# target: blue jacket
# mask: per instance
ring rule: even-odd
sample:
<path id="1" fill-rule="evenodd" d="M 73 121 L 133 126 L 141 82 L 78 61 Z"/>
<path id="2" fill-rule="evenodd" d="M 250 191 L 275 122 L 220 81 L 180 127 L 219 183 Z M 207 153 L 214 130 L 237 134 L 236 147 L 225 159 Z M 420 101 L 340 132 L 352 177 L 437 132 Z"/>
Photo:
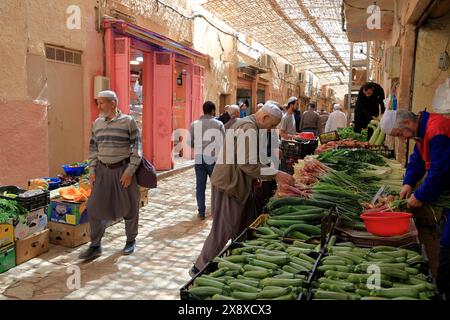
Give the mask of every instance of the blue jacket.
<path id="1" fill-rule="evenodd" d="M 430 140 L 429 145 L 431 160 L 431 168 L 427 171 L 425 167 L 425 163 L 416 144 L 414 151 L 410 158 L 403 183 L 415 187 L 420 180 L 428 173 L 420 187 L 414 193 L 415 197 L 419 200 L 425 203 L 431 203 L 439 199 L 442 193 L 450 189 L 450 138 L 444 135 L 437 135 Z M 429 118 L 429 112 L 423 112 L 420 118 L 420 128 L 417 138 L 422 139 L 425 135 L 426 130 Z M 441 237 L 441 245 L 450 246 L 450 233 L 448 232 L 450 227 L 450 221 L 447 224 Z M 445 212 L 449 218 L 448 214 L 450 210 L 446 208 Z"/>

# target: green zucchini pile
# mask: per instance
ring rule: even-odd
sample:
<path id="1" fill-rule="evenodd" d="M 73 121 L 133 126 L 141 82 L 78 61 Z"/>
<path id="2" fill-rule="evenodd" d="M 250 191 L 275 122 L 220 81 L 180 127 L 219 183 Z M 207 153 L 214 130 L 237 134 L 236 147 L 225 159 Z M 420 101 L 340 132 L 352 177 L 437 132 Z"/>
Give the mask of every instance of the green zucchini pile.
<path id="1" fill-rule="evenodd" d="M 313 252 L 319 252 L 320 246 L 297 241 L 292 244 L 288 244 L 278 240 L 261 238 L 243 242 L 241 247 L 231 250 L 231 255 L 214 259 L 219 269 L 211 273 L 201 275 L 194 280 L 194 285 L 188 289 L 189 293 L 202 300 L 256 300 L 263 299 L 286 300 L 296 300 L 301 292 L 307 293 L 306 284 L 316 262 L 315 258 L 308 256 Z"/>
<path id="2" fill-rule="evenodd" d="M 350 243 L 345 243 L 327 247 L 328 255 L 321 260 L 318 270 L 322 276 L 312 282 L 312 299 L 317 300 L 416 300 L 428 300 L 436 294 L 435 284 L 429 283 L 427 277 L 413 264 L 424 261 L 422 256 L 415 251 L 387 246 L 380 246 L 369 249 L 355 247 Z M 373 275 L 368 268 L 374 265 L 380 268 L 380 288 L 370 290 L 367 284 L 369 278 Z"/>
<path id="3" fill-rule="evenodd" d="M 325 202 L 293 197 L 285 197 L 283 198 L 274 198 L 270 200 L 268 207 L 270 211 L 270 216 L 263 226 L 256 229 L 258 237 L 271 239 L 284 238 L 306 241 L 310 239 L 321 235 L 321 220 L 329 214 L 333 204 Z"/>

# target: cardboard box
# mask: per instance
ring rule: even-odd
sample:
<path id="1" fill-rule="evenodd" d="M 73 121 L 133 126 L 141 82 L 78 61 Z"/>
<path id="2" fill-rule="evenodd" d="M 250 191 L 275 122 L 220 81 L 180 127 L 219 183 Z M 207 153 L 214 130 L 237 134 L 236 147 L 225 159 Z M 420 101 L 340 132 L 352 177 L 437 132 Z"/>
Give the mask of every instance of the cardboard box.
<path id="1" fill-rule="evenodd" d="M 47 208 L 43 208 L 36 210 L 29 212 L 29 213 L 22 222 L 18 220 L 14 221 L 14 235 L 16 240 L 20 240 L 25 238 L 38 232 L 45 230 L 47 227 L 47 223 L 48 221 L 46 213 Z"/>
<path id="2" fill-rule="evenodd" d="M 50 239 L 50 243 L 67 247 L 74 248 L 86 243 L 90 241 L 90 227 L 89 223 L 85 223 L 78 225 L 74 226 L 62 223 L 49 222 L 48 226 L 50 233 L 49 235 Z"/>
<path id="3" fill-rule="evenodd" d="M 11 220 L 11 224 L 0 224 L 0 248 L 2 248 L 8 246 L 13 243 L 14 243 L 14 227 Z"/>
<path id="4" fill-rule="evenodd" d="M 49 221 L 54 222 L 63 223 L 71 225 L 77 225 L 85 223 L 88 221 L 86 206 L 86 202 L 81 203 L 62 200 L 52 200 L 49 205 L 47 213 Z"/>
<path id="5" fill-rule="evenodd" d="M 0 249 L 0 273 L 6 272 L 8 270 L 16 266 L 15 252 L 15 248 L 14 244 L 12 244 L 8 246 Z"/>
<path id="6" fill-rule="evenodd" d="M 21 264 L 31 259 L 39 256 L 44 253 L 49 251 L 49 231 L 50 230 L 46 229 L 30 236 L 24 239 L 16 241 L 16 265 Z"/>

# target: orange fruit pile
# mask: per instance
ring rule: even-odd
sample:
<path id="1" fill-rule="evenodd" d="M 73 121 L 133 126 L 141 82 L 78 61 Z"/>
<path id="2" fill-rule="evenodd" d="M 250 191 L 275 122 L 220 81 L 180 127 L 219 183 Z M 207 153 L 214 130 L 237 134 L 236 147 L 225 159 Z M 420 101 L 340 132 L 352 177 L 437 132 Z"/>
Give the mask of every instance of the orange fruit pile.
<path id="1" fill-rule="evenodd" d="M 68 200 L 79 202 L 82 202 L 87 201 L 91 193 L 91 189 L 88 185 L 84 184 L 78 187 L 78 188 L 74 186 L 70 186 L 65 188 L 60 188 L 59 193 L 63 199 Z"/>

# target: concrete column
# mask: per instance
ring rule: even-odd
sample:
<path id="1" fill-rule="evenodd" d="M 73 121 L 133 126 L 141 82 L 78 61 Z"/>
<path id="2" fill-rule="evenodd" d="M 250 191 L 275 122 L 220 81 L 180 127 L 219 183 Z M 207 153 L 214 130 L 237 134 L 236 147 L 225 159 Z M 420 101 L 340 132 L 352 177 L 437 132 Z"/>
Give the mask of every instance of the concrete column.
<path id="1" fill-rule="evenodd" d="M 409 24 L 405 27 L 405 31 L 400 38 L 401 56 L 400 76 L 398 89 L 397 93 L 398 105 L 399 108 L 409 108 L 411 89 L 411 81 L 413 74 L 413 70 L 415 47 L 415 33 L 416 27 L 413 25 Z M 397 158 L 401 163 L 405 163 L 406 159 L 406 144 L 397 139 L 397 146 L 396 150 L 397 154 Z"/>
<path id="2" fill-rule="evenodd" d="M 252 114 L 256 112 L 257 99 L 258 81 L 259 77 L 258 74 L 252 82 L 252 88 L 251 93 L 252 91 L 251 111 Z"/>

